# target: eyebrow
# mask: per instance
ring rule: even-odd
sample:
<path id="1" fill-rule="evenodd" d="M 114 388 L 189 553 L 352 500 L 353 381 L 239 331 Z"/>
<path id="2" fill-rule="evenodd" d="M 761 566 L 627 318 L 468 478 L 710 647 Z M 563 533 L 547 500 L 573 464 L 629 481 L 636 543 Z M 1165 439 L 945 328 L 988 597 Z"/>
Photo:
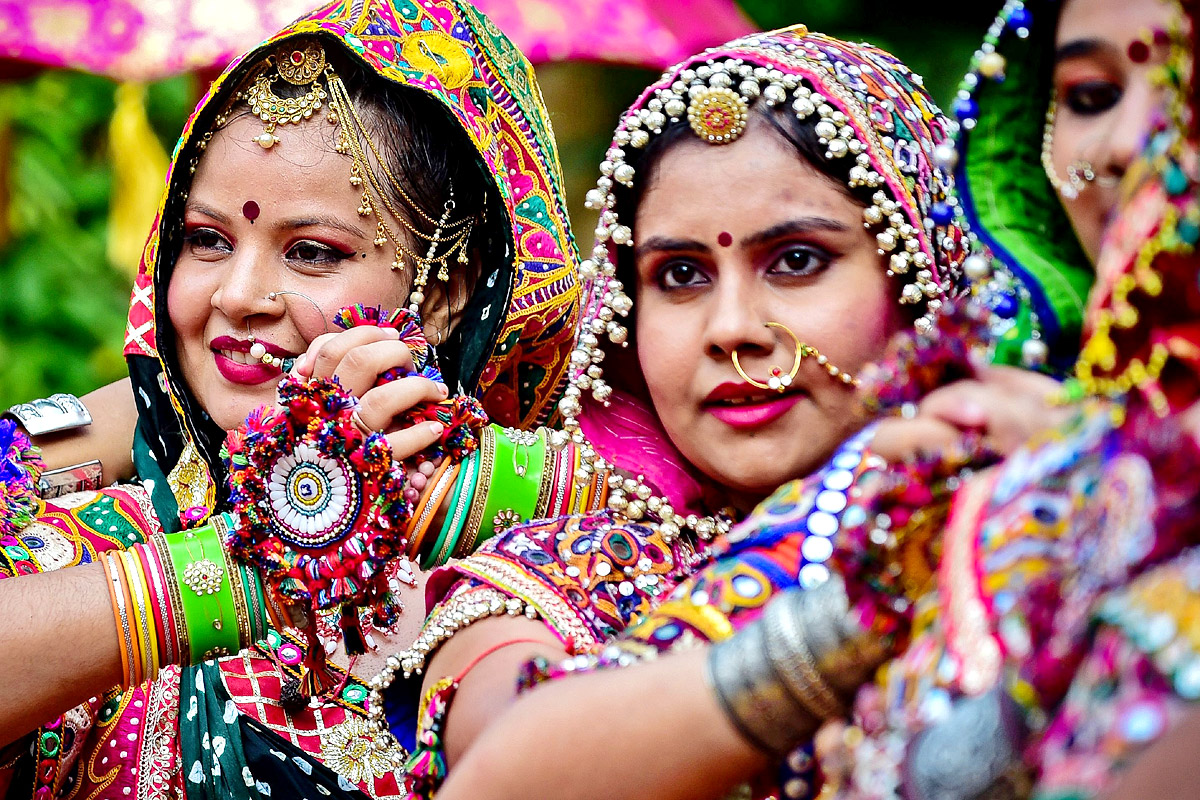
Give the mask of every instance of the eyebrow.
<path id="1" fill-rule="evenodd" d="M 189 200 L 186 205 L 185 211 L 192 211 L 209 217 L 223 224 L 228 225 L 231 221 L 229 217 L 216 209 L 199 202 Z"/>
<path id="2" fill-rule="evenodd" d="M 797 219 L 788 220 L 742 238 L 739 242 L 740 247 L 755 247 L 789 235 L 807 234 L 821 231 L 828 232 L 844 232 L 850 230 L 849 226 L 840 221 L 822 217 L 805 217 Z M 651 252 L 710 252 L 711 248 L 706 244 L 697 240 L 682 238 L 659 236 L 653 236 L 635 247 L 635 257 L 639 257 Z"/>
<path id="3" fill-rule="evenodd" d="M 1093 55 L 1105 47 L 1106 43 L 1099 39 L 1093 38 L 1073 40 L 1057 48 L 1055 52 L 1055 64 L 1063 61 Z"/>
<path id="4" fill-rule="evenodd" d="M 805 217 L 801 218 L 785 221 L 759 232 L 742 238 L 739 244 L 743 247 L 752 247 L 761 245 L 786 236 L 819 232 L 844 232 L 850 229 L 845 223 L 833 219 L 821 217 Z"/>
<path id="5" fill-rule="evenodd" d="M 367 238 L 365 232 L 360 228 L 331 215 L 312 215 L 281 221 L 278 226 L 287 230 L 297 230 L 308 227 L 325 226 L 340 230 L 348 234 L 363 239 Z M 231 223 L 231 217 L 206 204 L 191 201 L 186 205 L 188 210 L 207 216 L 226 226 Z"/>
<path id="6" fill-rule="evenodd" d="M 696 240 L 662 236 L 651 236 L 645 242 L 635 245 L 635 258 L 651 252 L 663 252 L 667 253 L 678 252 L 688 252 L 703 251 L 707 252 L 710 248 L 705 244 Z"/>
<path id="7" fill-rule="evenodd" d="M 291 230 L 295 230 L 308 227 L 323 226 L 331 227 L 364 240 L 367 236 L 363 230 L 336 217 L 327 215 L 314 215 L 286 220 L 281 223 L 281 227 Z"/>

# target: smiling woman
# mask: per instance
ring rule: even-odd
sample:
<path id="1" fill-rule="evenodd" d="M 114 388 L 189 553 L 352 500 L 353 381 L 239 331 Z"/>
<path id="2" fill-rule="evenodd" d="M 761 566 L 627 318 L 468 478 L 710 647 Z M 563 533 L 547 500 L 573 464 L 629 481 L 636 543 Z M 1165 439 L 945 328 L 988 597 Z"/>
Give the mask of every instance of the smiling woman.
<path id="1" fill-rule="evenodd" d="M 394 252 L 372 244 L 373 234 L 357 211 L 361 198 L 348 189 L 346 158 L 334 152 L 327 128 L 284 126 L 274 134 L 280 141 L 269 151 L 254 143 L 263 126 L 256 117 L 240 116 L 214 134 L 199 165 L 185 210 L 183 246 L 169 286 L 167 305 L 177 341 L 181 370 L 200 404 L 222 430 L 234 429 L 254 407 L 272 404 L 280 369 L 249 354 L 256 343 L 274 357 L 296 359 L 318 335 L 328 332 L 328 318 L 349 299 L 367 299 L 391 309 L 405 305 L 412 277 L 393 273 Z M 434 340 L 449 324 L 451 311 L 447 303 L 430 304 L 425 326 Z M 283 153 L 290 168 L 285 171 L 274 167 Z"/>
<path id="2" fill-rule="evenodd" d="M 336 617 L 293 617 L 263 573 L 227 553 L 221 524 L 233 503 L 225 477 L 242 451 L 222 457 L 222 443 L 253 412 L 274 406 L 285 370 L 294 384 L 335 377 L 351 398 L 353 425 L 384 436 L 397 461 L 425 450 L 447 430 L 440 417 L 414 422 L 405 415 L 417 404 L 439 404 L 449 393 L 413 364 L 426 339 L 437 344 L 436 363 L 456 394 L 477 396 L 496 423 L 531 426 L 551 413 L 579 310 L 574 256 L 548 123 L 529 64 L 489 21 L 465 3 L 370 1 L 322 6 L 237 60 L 215 81 L 182 132 L 132 297 L 126 347 L 138 416 L 132 450 L 137 482 L 40 501 L 34 495 L 41 464 L 11 421 L 0 419 L 0 475 L 20 515 L 0 514 L 0 605 L 12 612 L 0 630 L 5 645 L 0 696 L 0 787 L 33 796 L 184 796 L 257 800 L 269 796 L 396 796 L 404 751 L 368 730 L 365 686 L 354 669 L 378 670 L 385 656 L 371 650 L 420 620 L 421 593 L 408 561 L 393 557 L 380 577 L 382 613 L 360 617 L 367 640 L 359 657 L 348 653 Z M 389 501 L 412 506 L 446 474 L 457 475 L 463 458 L 415 461 Z M 414 312 L 409 348 L 396 329 L 370 324 L 332 332 L 333 321 L 378 321 L 377 306 Z M 301 663 L 312 653 L 328 654 L 329 685 L 301 683 Z M 482 434 L 488 447 L 502 440 L 516 472 L 516 446 L 498 425 Z M 295 496 L 314 501 L 313 473 L 296 470 Z M 509 475 L 509 487 L 532 485 L 531 512 L 542 476 L 531 467 L 524 483 Z M 404 597 L 419 610 L 401 616 Z"/>

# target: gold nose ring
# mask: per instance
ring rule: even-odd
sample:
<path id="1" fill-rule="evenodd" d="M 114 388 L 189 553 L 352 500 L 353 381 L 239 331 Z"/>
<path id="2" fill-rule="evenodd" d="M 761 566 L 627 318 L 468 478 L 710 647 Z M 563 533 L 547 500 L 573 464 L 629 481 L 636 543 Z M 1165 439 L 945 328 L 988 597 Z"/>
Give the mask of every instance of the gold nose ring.
<path id="1" fill-rule="evenodd" d="M 791 385 L 799 371 L 803 358 L 807 356 L 816 358 L 817 362 L 835 381 L 846 385 L 857 386 L 859 382 L 852 374 L 841 369 L 834 365 L 814 347 L 802 342 L 787 326 L 777 322 L 766 322 L 765 327 L 782 330 L 790 336 L 795 345 L 795 356 L 791 371 L 785 374 L 782 368 L 773 366 L 765 383 L 750 377 L 741 366 L 736 348 L 732 351 L 731 356 L 735 371 L 748 383 L 757 388 L 782 393 Z"/>
<path id="2" fill-rule="evenodd" d="M 745 372 L 740 363 L 737 348 L 733 349 L 731 356 L 735 371 L 749 384 L 761 389 L 782 392 L 786 390 L 792 383 L 799 371 L 805 351 L 805 347 L 795 334 L 787 326 L 777 322 L 767 322 L 764 326 L 781 330 L 787 333 L 795 343 L 795 352 L 794 361 L 790 371 L 785 374 L 782 368 L 777 366 L 771 367 L 769 377 L 765 383 L 752 378 Z"/>

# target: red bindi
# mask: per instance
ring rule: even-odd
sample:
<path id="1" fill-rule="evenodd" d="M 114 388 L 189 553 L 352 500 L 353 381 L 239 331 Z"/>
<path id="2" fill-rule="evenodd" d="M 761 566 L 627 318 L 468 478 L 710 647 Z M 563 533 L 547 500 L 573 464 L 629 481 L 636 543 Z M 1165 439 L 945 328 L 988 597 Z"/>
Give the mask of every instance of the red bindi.
<path id="1" fill-rule="evenodd" d="M 729 247 L 733 241 L 731 234 L 727 232 L 721 232 L 718 236 L 717 240 L 719 245 L 723 247 Z"/>
<path id="2" fill-rule="evenodd" d="M 1135 63 L 1144 63 L 1149 59 L 1150 53 L 1149 45 L 1144 41 L 1140 39 L 1132 41 L 1129 45 L 1127 51 L 1129 59 Z"/>
<path id="3" fill-rule="evenodd" d="M 260 213 L 260 209 L 257 203 L 251 200 L 246 202 L 243 206 L 242 210 L 243 216 L 253 223 Z"/>

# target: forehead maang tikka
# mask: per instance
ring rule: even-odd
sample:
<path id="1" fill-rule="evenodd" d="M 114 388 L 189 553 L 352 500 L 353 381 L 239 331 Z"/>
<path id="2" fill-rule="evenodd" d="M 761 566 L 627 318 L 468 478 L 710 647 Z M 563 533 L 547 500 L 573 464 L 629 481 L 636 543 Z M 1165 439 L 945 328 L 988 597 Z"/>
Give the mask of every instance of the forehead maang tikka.
<path id="1" fill-rule="evenodd" d="M 276 131 L 280 125 L 303 123 L 328 104 L 327 121 L 336 128 L 335 150 L 351 158 L 350 185 L 361 193 L 358 214 L 364 217 L 373 216 L 377 223 L 374 245 L 382 248 L 390 243 L 394 250 L 393 269 L 402 269 L 406 260 L 413 265 L 414 276 L 408 309 L 419 312 L 430 273 L 436 268 L 437 279 L 448 282 L 451 258 L 464 266 L 469 260 L 468 245 L 475 221 L 473 216 L 450 220 L 455 208 L 454 193 L 451 185 L 441 214 L 435 219 L 417 204 L 394 175 L 363 124 L 345 86 L 326 58 L 323 47 L 314 40 L 287 43 L 268 58 L 248 88 L 234 96 L 233 104 L 244 100 L 264 125 L 263 131 L 252 140 L 267 151 L 280 144 Z M 304 92 L 296 97 L 283 97 L 275 91 L 277 86 L 296 86 Z M 406 242 L 405 232 L 427 246 L 424 255 L 413 251 Z M 424 233 L 409 219 L 412 214 L 434 227 L 432 234 Z M 386 210 L 405 230 L 395 231 L 380 209 Z M 391 200 L 394 195 L 402 198 L 410 214 L 402 213 Z M 215 120 L 214 130 L 222 128 L 228 120 L 228 109 Z M 210 130 L 201 141 L 201 150 L 213 136 Z"/>

